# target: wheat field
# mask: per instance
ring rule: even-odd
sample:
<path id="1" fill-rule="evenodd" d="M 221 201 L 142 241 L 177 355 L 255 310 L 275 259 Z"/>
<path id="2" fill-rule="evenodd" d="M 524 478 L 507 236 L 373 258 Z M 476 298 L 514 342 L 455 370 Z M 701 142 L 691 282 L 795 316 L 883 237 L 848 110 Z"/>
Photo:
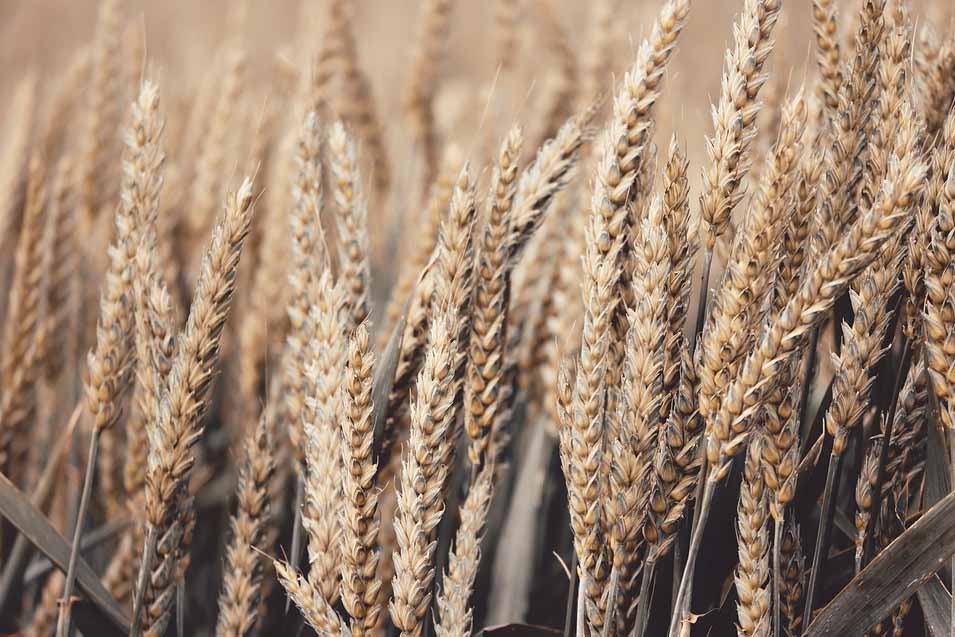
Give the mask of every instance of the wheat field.
<path id="1" fill-rule="evenodd" d="M 955 9 L 948 0 L 291 0 L 277 1 L 33 0 L 0 6 L 0 344 L 0 635 L 50 636 L 599 637 L 955 635 Z"/>

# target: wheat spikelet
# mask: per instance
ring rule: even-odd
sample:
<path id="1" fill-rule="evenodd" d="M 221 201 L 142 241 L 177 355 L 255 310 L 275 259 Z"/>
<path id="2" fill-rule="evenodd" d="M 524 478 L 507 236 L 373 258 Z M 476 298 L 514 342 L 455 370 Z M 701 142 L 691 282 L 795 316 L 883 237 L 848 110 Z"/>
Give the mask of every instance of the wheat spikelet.
<path id="1" fill-rule="evenodd" d="M 910 75 L 909 62 L 911 53 L 910 38 L 907 10 L 903 3 L 896 3 L 890 14 L 891 21 L 884 39 L 880 62 L 876 71 L 876 103 L 873 114 L 874 121 L 869 134 L 871 138 L 865 187 L 868 198 L 878 187 L 878 182 L 886 172 L 888 159 L 893 152 L 900 119 L 903 115 L 902 109 Z"/>
<path id="2" fill-rule="evenodd" d="M 866 454 L 865 459 L 856 484 L 855 499 L 857 507 L 854 520 L 856 529 L 855 544 L 856 571 L 861 569 L 864 547 L 868 532 L 875 532 L 871 529 L 875 492 L 878 487 L 878 461 L 880 453 L 880 444 L 876 443 L 872 445 Z"/>
<path id="3" fill-rule="evenodd" d="M 820 79 L 817 90 L 823 106 L 822 110 L 825 120 L 824 126 L 828 128 L 837 116 L 839 104 L 839 95 L 843 81 L 843 64 L 841 56 L 838 28 L 838 3 L 833 0 L 812 0 L 812 18 L 817 50 L 816 59 L 820 74 Z"/>
<path id="4" fill-rule="evenodd" d="M 305 400 L 311 391 L 306 372 L 308 344 L 314 329 L 309 317 L 309 309 L 313 302 L 315 279 L 326 259 L 321 248 L 319 218 L 322 205 L 322 190 L 319 135 L 317 117 L 314 111 L 306 115 L 302 126 L 297 154 L 298 174 L 291 191 L 295 204 L 288 218 L 291 245 L 288 275 L 289 299 L 287 310 L 290 324 L 286 345 L 290 352 L 288 359 L 286 400 L 288 412 L 292 418 L 289 433 L 290 441 L 300 470 L 304 464 L 306 452 L 304 425 L 315 418 Z"/>
<path id="5" fill-rule="evenodd" d="M 403 636 L 416 637 L 421 634 L 430 604 L 434 574 L 435 530 L 444 510 L 444 494 L 450 466 L 447 461 L 453 449 L 453 429 L 456 412 L 453 372 L 457 346 L 451 327 L 457 322 L 446 310 L 432 319 L 429 336 L 429 347 L 416 384 L 416 398 L 412 401 L 410 434 L 403 460 L 401 480 L 398 489 L 395 531 L 399 550 L 394 559 L 393 598 L 389 606 L 392 620 Z"/>
<path id="6" fill-rule="evenodd" d="M 253 202 L 251 180 L 245 179 L 236 192 L 227 198 L 225 209 L 213 233 L 196 286 L 195 297 L 169 374 L 167 391 L 159 412 L 153 415 L 148 429 L 150 448 L 146 486 L 145 512 L 151 535 L 156 539 L 156 561 L 150 574 L 142 625 L 144 635 L 162 635 L 169 620 L 173 588 L 182 574 L 176 568 L 183 542 L 189 536 L 191 500 L 184 491 L 195 461 L 192 450 L 203 431 L 201 420 L 207 405 L 207 398 L 218 356 L 219 341 L 234 290 L 235 275 L 243 243 L 250 228 Z"/>
<path id="7" fill-rule="evenodd" d="M 722 393 L 735 376 L 744 355 L 749 349 L 750 339 L 760 319 L 759 311 L 772 282 L 768 271 L 773 261 L 773 248 L 794 204 L 791 192 L 794 185 L 795 169 L 800 157 L 801 139 L 807 116 L 804 100 L 800 94 L 786 107 L 779 138 L 768 164 L 765 179 L 758 192 L 742 232 L 738 237 L 702 335 L 702 364 L 699 370 L 700 382 L 700 412 L 708 424 L 719 409 Z"/>
<path id="8" fill-rule="evenodd" d="M 797 637 L 801 634 L 803 591 L 805 576 L 805 561 L 802 551 L 799 528 L 794 521 L 790 521 L 785 528 L 781 549 L 784 565 L 782 573 L 782 589 L 780 593 L 782 618 L 785 622 L 782 627 L 787 637 Z"/>
<path id="9" fill-rule="evenodd" d="M 796 364 L 791 362 L 780 371 L 781 380 L 767 398 L 764 420 L 764 434 L 762 448 L 763 468 L 763 481 L 771 497 L 769 501 L 770 512 L 776 524 L 784 524 L 786 506 L 794 499 L 798 475 L 797 470 L 800 458 L 798 410 L 795 403 L 799 395 L 799 388 L 791 385 L 795 372 Z"/>
<path id="10" fill-rule="evenodd" d="M 943 42 L 939 42 L 936 34 L 927 30 L 922 33 L 929 39 L 919 49 L 924 54 L 935 55 L 932 59 L 919 61 L 922 68 L 921 94 L 928 138 L 932 140 L 942 129 L 947 115 L 951 108 L 955 94 L 955 82 L 951 79 L 953 70 L 955 70 L 955 44 L 950 37 Z"/>
<path id="11" fill-rule="evenodd" d="M 760 468 L 761 456 L 761 438 L 754 438 L 748 447 L 737 513 L 737 530 L 739 563 L 734 575 L 736 589 L 739 600 L 737 605 L 738 635 L 768 637 L 771 627 L 770 608 L 771 602 L 769 574 L 769 552 L 770 534 L 768 528 L 768 504 Z"/>
<path id="12" fill-rule="evenodd" d="M 951 111 L 945 123 L 942 136 L 931 150 L 929 162 L 929 174 L 922 202 L 915 214 L 915 218 L 908 243 L 908 248 L 903 277 L 907 293 L 905 309 L 906 313 L 904 328 L 906 337 L 913 341 L 921 340 L 922 312 L 925 302 L 925 278 L 927 269 L 926 254 L 934 222 L 938 215 L 938 206 L 947 176 L 947 166 L 955 149 L 955 111 Z"/>
<path id="13" fill-rule="evenodd" d="M 807 274 L 799 290 L 777 317 L 761 330 L 756 349 L 749 354 L 741 366 L 739 376 L 728 386 L 717 417 L 708 424 L 707 455 L 710 464 L 718 469 L 709 474 L 712 480 L 719 480 L 730 469 L 727 460 L 738 453 L 746 439 L 749 428 L 749 420 L 761 404 L 759 397 L 760 390 L 778 374 L 778 362 L 800 348 L 808 331 L 822 320 L 835 301 L 847 288 L 851 279 L 874 260 L 882 247 L 897 231 L 902 218 L 908 213 L 925 173 L 925 167 L 919 159 L 910 153 L 891 160 L 889 172 L 876 205 L 851 226 L 839 242 L 829 249 Z"/>
<path id="14" fill-rule="evenodd" d="M 691 226 L 689 203 L 688 161 L 675 136 L 670 139 L 666 162 L 663 172 L 663 217 L 666 227 L 669 264 L 666 285 L 666 319 L 667 332 L 664 345 L 663 398 L 661 405 L 661 418 L 666 421 L 680 381 L 681 358 L 685 342 L 683 334 L 691 285 L 692 265 L 697 246 L 690 233 L 694 230 Z"/>
<path id="15" fill-rule="evenodd" d="M 263 572 L 267 558 L 255 549 L 266 539 L 270 513 L 269 490 L 275 464 L 272 441 L 267 421 L 268 415 L 264 412 L 257 425 L 251 430 L 245 443 L 245 455 L 238 483 L 238 508 L 231 522 L 233 537 L 226 551 L 225 574 L 219 601 L 219 614 L 216 631 L 217 637 L 244 637 L 252 633 L 258 621 L 257 610 L 260 603 Z"/>
<path id="16" fill-rule="evenodd" d="M 331 127 L 328 138 L 331 193 L 337 208 L 340 276 L 349 296 L 347 304 L 351 332 L 370 315 L 369 283 L 370 275 L 368 262 L 367 203 L 363 195 L 357 159 L 357 150 L 354 143 L 348 136 L 342 124 L 338 122 Z"/>
<path id="17" fill-rule="evenodd" d="M 340 390 L 346 358 L 345 344 L 346 328 L 345 318 L 346 292 L 341 281 L 333 281 L 327 266 L 314 283 L 308 297 L 311 303 L 308 323 L 312 335 L 304 355 L 307 393 L 305 397 L 307 409 L 304 422 L 306 471 L 302 520 L 308 535 L 309 583 L 330 604 L 335 604 L 340 594 L 341 561 L 340 557 L 341 529 L 341 435 L 339 419 L 342 409 Z"/>
<path id="18" fill-rule="evenodd" d="M 435 634 L 439 637 L 470 637 L 472 626 L 472 610 L 468 605 L 481 556 L 480 547 L 489 506 L 493 492 L 494 465 L 492 463 L 485 466 L 473 481 L 460 510 L 461 521 L 454 540 L 454 546 L 448 557 L 448 568 L 443 580 L 443 589 L 438 596 L 436 604 L 439 618 L 435 623 Z"/>
<path id="19" fill-rule="evenodd" d="M 868 404 L 868 398 L 874 378 L 870 374 L 884 354 L 883 340 L 891 315 L 886 306 L 898 285 L 898 273 L 901 261 L 897 258 L 887 263 L 882 259 L 877 260 L 871 269 L 863 275 L 856 290 L 850 290 L 850 299 L 856 318 L 851 326 L 843 325 L 843 348 L 840 354 L 833 354 L 833 366 L 836 370 L 832 392 L 833 398 L 825 419 L 826 431 L 834 438 L 832 454 L 841 455 L 847 447 L 850 430 L 858 425 Z"/>
<path id="20" fill-rule="evenodd" d="M 371 632 L 377 623 L 380 611 L 378 596 L 381 583 L 376 577 L 379 558 L 378 532 L 379 528 L 377 466 L 372 456 L 373 429 L 371 396 L 373 356 L 370 351 L 368 330 L 361 324 L 355 331 L 349 346 L 343 387 L 342 452 L 344 504 L 342 530 L 342 598 L 344 606 L 352 618 L 351 631 L 353 635 L 360 636 Z"/>
<path id="21" fill-rule="evenodd" d="M 701 196 L 701 217 L 708 225 L 706 244 L 708 250 L 712 250 L 718 237 L 724 233 L 732 212 L 742 197 L 740 187 L 749 167 L 748 149 L 756 131 L 756 120 L 762 106 L 757 98 L 760 89 L 767 79 L 761 69 L 773 48 L 772 34 L 781 6 L 780 0 L 746 0 L 743 12 L 734 28 L 734 49 L 727 54 L 720 99 L 713 113 L 715 133 L 707 142 L 709 166 L 703 173 L 704 192 Z"/>
<path id="22" fill-rule="evenodd" d="M 923 321 L 926 371 L 931 381 L 931 385 L 940 406 L 940 419 L 947 429 L 955 428 L 955 421 L 952 416 L 951 406 L 955 384 L 955 367 L 949 354 L 954 338 L 951 327 L 955 318 L 955 296 L 951 281 L 953 264 L 952 251 L 955 247 L 955 161 L 949 160 L 946 170 L 947 178 L 939 195 L 938 212 L 931 231 L 930 242 L 926 249 L 926 267 L 925 279 L 926 297 Z"/>
<path id="23" fill-rule="evenodd" d="M 607 566 L 604 555 L 600 489 L 607 488 L 610 468 L 603 463 L 603 423 L 608 376 L 614 376 L 616 364 L 607 362 L 610 335 L 617 313 L 618 283 L 621 277 L 621 259 L 627 245 L 630 224 L 628 204 L 635 195 L 631 190 L 644 161 L 652 124 L 652 108 L 658 96 L 663 72 L 689 10 L 688 2 L 671 0 L 664 5 L 650 38 L 641 45 L 635 64 L 625 77 L 614 103 L 614 115 L 604 131 L 590 215 L 586 228 L 586 253 L 584 259 L 584 307 L 583 336 L 569 422 L 565 421 L 561 444 L 568 459 L 567 478 L 575 546 L 586 597 L 593 606 L 601 602 Z M 597 631 L 603 626 L 602 609 L 587 617 Z M 597 471 L 606 477 L 599 481 L 590 479 Z"/>
<path id="24" fill-rule="evenodd" d="M 287 564 L 278 560 L 273 560 L 273 565 L 278 579 L 288 595 L 299 609 L 306 622 L 320 635 L 326 635 L 330 637 L 345 637 L 350 635 L 348 627 L 337 615 L 333 607 L 324 599 L 319 591 L 311 586 L 305 578 L 298 574 Z"/>
<path id="25" fill-rule="evenodd" d="M 864 159 L 868 143 L 867 132 L 873 108 L 874 76 L 879 60 L 880 44 L 885 31 L 882 16 L 886 0 L 866 0 L 861 11 L 856 39 L 856 51 L 843 85 L 838 95 L 840 115 L 834 119 L 831 143 L 826 159 L 826 173 L 822 185 L 816 223 L 819 235 L 815 238 L 813 256 L 817 257 L 840 237 L 847 224 L 857 217 L 859 201 L 854 196 L 858 184 L 864 177 Z"/>
<path id="26" fill-rule="evenodd" d="M 796 293 L 807 265 L 812 218 L 818 204 L 819 185 L 823 171 L 823 158 L 817 151 L 805 152 L 797 169 L 794 189 L 795 205 L 784 228 L 781 238 L 781 256 L 778 262 L 774 285 L 772 314 L 781 311 L 790 298 Z"/>
<path id="27" fill-rule="evenodd" d="M 620 579 L 620 593 L 632 594 L 629 583 L 636 568 L 637 550 L 644 538 L 650 545 L 662 541 L 657 523 L 663 522 L 652 514 L 666 513 L 659 500 L 666 498 L 652 471 L 661 422 L 660 411 L 665 335 L 661 328 L 666 319 L 666 289 L 669 255 L 662 200 L 659 196 L 652 201 L 646 218 L 641 225 L 633 246 L 635 265 L 633 282 L 636 305 L 629 313 L 629 327 L 623 384 L 611 391 L 620 391 L 617 413 L 608 414 L 608 455 L 613 457 L 606 503 L 608 527 L 612 534 L 613 565 Z M 633 622 L 632 609 L 625 609 L 619 617 L 627 631 Z"/>
<path id="28" fill-rule="evenodd" d="M 502 143 L 491 186 L 491 197 L 477 264 L 473 302 L 474 312 L 470 336 L 468 364 L 465 386 L 465 429 L 471 442 L 468 448 L 469 459 L 474 466 L 482 466 L 489 439 L 490 431 L 498 416 L 505 351 L 508 291 L 508 252 L 514 199 L 517 191 L 518 164 L 523 140 L 522 130 L 515 126 L 509 132 Z"/>

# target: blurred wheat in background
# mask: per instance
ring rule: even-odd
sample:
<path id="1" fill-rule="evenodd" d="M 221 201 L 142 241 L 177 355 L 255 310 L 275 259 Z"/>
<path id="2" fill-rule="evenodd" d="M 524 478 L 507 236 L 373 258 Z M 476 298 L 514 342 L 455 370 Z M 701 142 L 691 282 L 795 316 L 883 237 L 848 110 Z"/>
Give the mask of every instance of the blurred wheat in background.
<path id="1" fill-rule="evenodd" d="M 14 635 L 469 637 L 955 635 L 955 7 L 947 0 L 317 0 L 146 3 L 139 0 L 35 1 L 0 5 L 0 315 L 0 633 Z"/>

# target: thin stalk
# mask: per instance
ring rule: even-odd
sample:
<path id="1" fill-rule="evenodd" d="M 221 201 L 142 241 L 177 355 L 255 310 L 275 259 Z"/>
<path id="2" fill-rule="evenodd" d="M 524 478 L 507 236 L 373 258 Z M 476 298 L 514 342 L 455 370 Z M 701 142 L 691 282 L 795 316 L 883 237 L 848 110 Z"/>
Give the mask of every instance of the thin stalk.
<path id="1" fill-rule="evenodd" d="M 823 560 L 828 553 L 829 543 L 831 538 L 832 522 L 835 504 L 834 492 L 837 488 L 842 457 L 841 454 L 831 453 L 829 461 L 826 482 L 824 490 L 821 513 L 816 538 L 810 578 L 805 599 L 805 606 L 803 620 L 803 625 L 808 627 L 812 616 L 812 612 L 819 575 L 823 565 Z"/>
<path id="2" fill-rule="evenodd" d="M 778 520 L 774 519 L 773 560 L 773 612 L 772 616 L 773 630 L 774 637 L 781 637 L 781 585 L 782 581 L 781 568 L 781 546 L 784 527 L 784 519 Z"/>
<path id="3" fill-rule="evenodd" d="M 66 637 L 69 631 L 71 620 L 72 599 L 76 575 L 76 566 L 79 555 L 83 531 L 85 524 L 86 513 L 91 495 L 99 447 L 99 429 L 94 426 L 91 436 L 87 463 L 81 497 L 75 523 L 68 566 L 66 573 L 57 624 L 57 637 Z"/>
<path id="4" fill-rule="evenodd" d="M 132 625 L 130 630 L 129 637 L 139 637 L 141 621 L 142 608 L 145 595 L 145 590 L 148 584 L 148 576 L 150 572 L 155 553 L 157 540 L 155 527 L 148 526 L 144 544 L 144 552 L 137 581 L 133 603 Z"/>
<path id="5" fill-rule="evenodd" d="M 610 576 L 610 580 L 607 599 L 607 611 L 604 620 L 604 624 L 602 633 L 602 637 L 610 637 L 611 633 L 611 627 L 615 620 L 617 591 L 619 584 L 619 573 L 616 568 L 612 568 Z"/>
<path id="6" fill-rule="evenodd" d="M 183 581 L 180 581 L 176 587 L 176 619 L 177 637 L 185 637 L 185 585 Z"/>
<path id="7" fill-rule="evenodd" d="M 576 590 L 578 582 L 577 573 L 577 561 L 576 550 L 571 550 L 570 577 L 566 607 L 563 637 L 572 637 L 571 631 L 573 626 L 574 604 Z"/>
<path id="8" fill-rule="evenodd" d="M 586 623 L 586 580 L 579 582 L 578 586 L 577 603 L 576 637 L 586 637 L 586 633 L 585 629 Z"/>
<path id="9" fill-rule="evenodd" d="M 639 594 L 639 602 L 632 637 L 643 637 L 649 613 L 650 592 L 651 586 L 655 571 L 656 563 L 656 559 L 651 559 L 644 563 Z"/>
<path id="10" fill-rule="evenodd" d="M 688 531 L 684 525 L 680 525 L 672 549 L 673 561 L 673 570 L 671 590 L 671 612 L 675 609 L 675 605 L 679 591 L 679 585 L 682 573 L 685 557 L 686 548 L 689 540 Z"/>
<path id="11" fill-rule="evenodd" d="M 674 606 L 669 632 L 670 637 L 679 637 L 681 625 L 685 614 L 684 608 L 688 609 L 690 604 L 690 593 L 695 565 L 702 541 L 703 534 L 709 514 L 717 483 L 715 479 L 709 479 L 706 473 L 707 464 L 701 467 L 700 480 L 706 482 L 698 514 L 695 518 L 686 563 L 681 580 L 676 602 Z"/>
<path id="12" fill-rule="evenodd" d="M 953 555 L 950 566 L 951 574 L 950 589 L 953 593 L 951 600 L 950 615 L 951 620 L 950 625 L 950 637 L 955 637 L 955 555 Z M 952 480 L 953 490 L 955 490 L 955 429 L 949 429 L 947 433 L 949 447 L 952 476 Z"/>
<path id="13" fill-rule="evenodd" d="M 301 472 L 305 470 L 304 466 L 298 475 L 296 486 L 293 527 L 293 531 L 290 557 L 293 570 L 298 573 L 302 554 L 303 538 L 302 509 L 304 502 L 305 480 L 304 476 Z M 287 616 L 290 608 L 291 598 L 286 595 L 285 607 L 284 611 Z"/>
<path id="14" fill-rule="evenodd" d="M 873 515 L 870 522 L 873 526 L 873 532 L 881 510 L 882 483 L 884 482 L 890 444 L 894 429 L 894 423 L 898 402 L 898 398 L 908 374 L 913 353 L 913 348 L 911 342 L 903 336 L 902 354 L 894 383 L 890 405 L 886 413 L 885 430 L 878 462 L 876 486 L 873 496 Z M 874 547 L 874 532 L 867 534 L 863 549 L 862 561 L 860 566 L 864 568 L 873 555 Z"/>

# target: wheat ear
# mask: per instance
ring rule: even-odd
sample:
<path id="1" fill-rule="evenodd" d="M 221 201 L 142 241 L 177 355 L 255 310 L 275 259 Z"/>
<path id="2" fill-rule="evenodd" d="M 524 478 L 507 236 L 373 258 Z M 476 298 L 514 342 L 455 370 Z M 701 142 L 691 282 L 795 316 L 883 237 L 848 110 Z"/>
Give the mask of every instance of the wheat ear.
<path id="1" fill-rule="evenodd" d="M 342 530 L 342 600 L 345 608 L 352 617 L 351 632 L 357 637 L 370 633 L 377 623 L 380 610 L 378 599 L 381 583 L 376 577 L 380 551 L 378 541 L 379 528 L 377 466 L 372 455 L 373 432 L 372 411 L 372 376 L 373 356 L 370 349 L 367 327 L 363 324 L 358 326 L 349 344 L 343 389 L 342 450 L 344 504 Z"/>
<path id="2" fill-rule="evenodd" d="M 251 429 L 245 442 L 245 455 L 238 481 L 238 508 L 231 521 L 232 539 L 226 551 L 225 575 L 219 600 L 219 614 L 216 630 L 217 637 L 246 637 L 252 633 L 260 619 L 258 615 L 266 556 L 256 550 L 256 546 L 263 544 L 267 537 L 270 513 L 270 484 L 275 468 L 273 445 L 269 429 L 267 409 L 263 411 L 257 425 Z"/>
<path id="3" fill-rule="evenodd" d="M 367 203 L 363 194 L 358 164 L 357 149 L 341 122 L 336 122 L 330 129 L 328 140 L 331 194 L 337 209 L 340 275 L 343 284 L 348 293 L 347 309 L 349 316 L 349 331 L 353 330 L 370 315 L 370 275 L 368 258 Z"/>
<path id="4" fill-rule="evenodd" d="M 215 228 L 201 268 L 189 317 L 179 339 L 176 355 L 169 373 L 168 387 L 159 412 L 153 415 L 148 429 L 150 448 L 146 488 L 147 537 L 134 606 L 132 636 L 137 637 L 140 621 L 144 635 L 162 635 L 168 623 L 172 600 L 172 592 L 183 573 L 175 568 L 191 523 L 191 501 L 186 488 L 194 463 L 193 447 L 202 435 L 202 422 L 218 356 L 220 338 L 227 316 L 234 290 L 235 276 L 243 244 L 250 229 L 253 203 L 251 179 L 245 179 L 237 190 L 227 198 L 224 211 Z M 140 607 L 147 591 L 147 605 L 139 616 Z M 151 563 L 154 557 L 159 559 L 155 565 Z"/>

